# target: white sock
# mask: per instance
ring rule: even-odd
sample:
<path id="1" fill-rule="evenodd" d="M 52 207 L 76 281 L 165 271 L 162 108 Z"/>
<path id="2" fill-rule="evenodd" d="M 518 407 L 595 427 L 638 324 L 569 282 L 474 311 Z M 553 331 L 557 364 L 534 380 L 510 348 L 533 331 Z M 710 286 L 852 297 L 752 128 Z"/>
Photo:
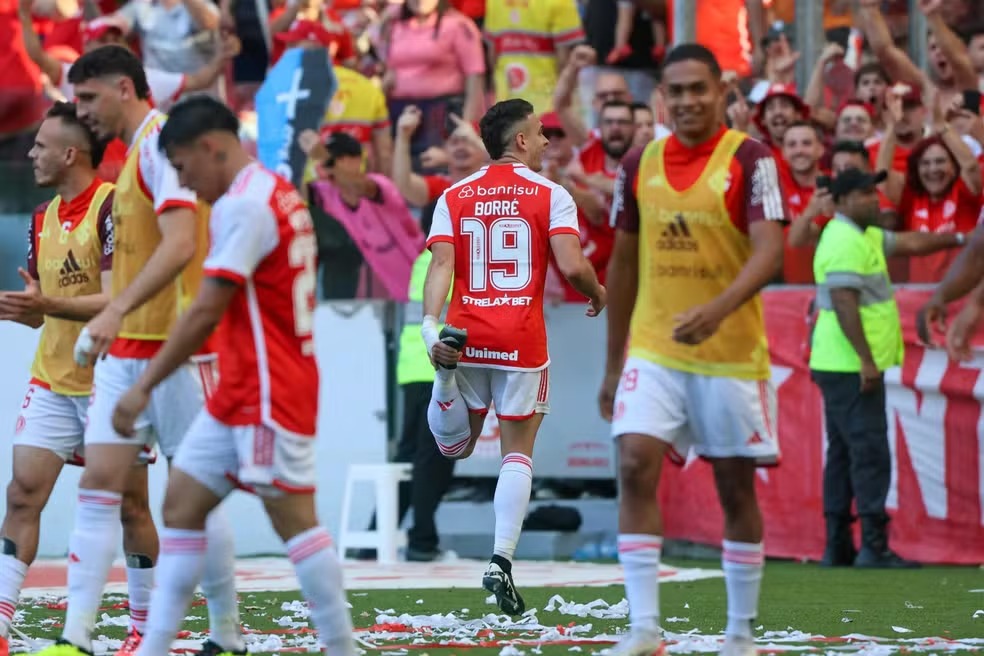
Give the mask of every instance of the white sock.
<path id="1" fill-rule="evenodd" d="M 764 564 L 764 553 L 762 543 L 746 543 L 723 540 L 722 566 L 725 576 L 727 595 L 727 620 L 726 635 L 753 639 L 752 621 L 756 618 Z"/>
<path id="2" fill-rule="evenodd" d="M 331 537 L 323 527 L 318 526 L 298 534 L 286 543 L 288 556 L 294 566 L 303 596 L 308 603 L 311 619 L 318 632 L 326 653 L 339 656 L 355 656 L 355 646 L 352 637 L 352 623 L 343 586 L 342 568 L 332 545 Z"/>
<path id="3" fill-rule="evenodd" d="M 659 577 L 662 541 L 662 536 L 643 534 L 619 534 L 618 539 L 618 556 L 624 572 L 626 596 L 629 603 L 630 623 L 632 629 L 647 632 L 658 632 L 660 615 L 659 596 Z"/>
<path id="4" fill-rule="evenodd" d="M 121 541 L 121 494 L 98 490 L 79 489 L 74 528 L 69 540 L 68 587 L 68 604 L 62 637 L 73 645 L 91 651 L 91 634 L 117 549 Z"/>
<path id="5" fill-rule="evenodd" d="M 245 649 L 245 642 L 242 635 L 235 583 L 235 549 L 233 529 L 227 514 L 220 505 L 210 513 L 206 522 L 207 543 L 204 568 L 201 581 L 201 589 L 207 600 L 210 626 L 210 639 L 227 651 L 241 651 Z"/>
<path id="6" fill-rule="evenodd" d="M 152 596 L 147 628 L 137 654 L 139 656 L 168 656 L 171 646 L 183 622 L 205 565 L 206 531 L 175 529 L 165 527 L 160 532 L 161 553 L 157 564 L 158 578 Z"/>
<path id="7" fill-rule="evenodd" d="M 511 562 L 516 548 L 528 507 L 532 488 L 532 462 L 529 456 L 516 452 L 508 454 L 503 458 L 494 495 L 495 528 L 493 553 Z"/>
<path id="8" fill-rule="evenodd" d="M 454 370 L 438 369 L 435 376 L 432 395 L 427 414 L 429 427 L 436 439 L 439 450 L 446 456 L 456 456 L 464 451 L 470 440 L 471 430 L 468 410 L 460 392 Z"/>
<path id="9" fill-rule="evenodd" d="M 29 567 L 12 555 L 2 554 L 0 558 L 0 637 L 8 637 L 12 620 L 27 571 Z"/>
<path id="10" fill-rule="evenodd" d="M 127 578 L 129 601 L 130 627 L 141 634 L 145 633 L 147 617 L 151 595 L 154 585 L 154 575 L 155 569 L 147 556 L 132 554 L 127 556 Z"/>

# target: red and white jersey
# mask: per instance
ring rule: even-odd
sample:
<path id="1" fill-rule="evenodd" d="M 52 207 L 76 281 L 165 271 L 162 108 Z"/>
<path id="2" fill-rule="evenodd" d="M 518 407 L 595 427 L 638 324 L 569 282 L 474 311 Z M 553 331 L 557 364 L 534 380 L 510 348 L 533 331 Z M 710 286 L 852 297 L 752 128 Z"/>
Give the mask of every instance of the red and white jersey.
<path id="1" fill-rule="evenodd" d="M 312 219 L 301 196 L 290 183 L 254 163 L 242 170 L 225 194 L 213 206 L 210 221 L 211 247 L 203 268 L 207 277 L 227 279 L 240 287 L 217 328 L 215 343 L 219 364 L 219 385 L 207 402 L 208 411 L 226 425 L 265 425 L 299 436 L 313 437 L 316 431 L 319 377 L 312 334 L 316 284 L 317 248 Z"/>
<path id="2" fill-rule="evenodd" d="M 454 287 L 446 323 L 469 331 L 461 364 L 522 371 L 538 371 L 549 364 L 543 309 L 544 285 L 551 254 L 549 238 L 557 234 L 579 235 L 576 206 L 570 194 L 559 185 L 519 164 L 498 164 L 485 167 L 449 188 L 436 204 L 428 247 L 437 242 L 453 243 L 455 251 Z"/>

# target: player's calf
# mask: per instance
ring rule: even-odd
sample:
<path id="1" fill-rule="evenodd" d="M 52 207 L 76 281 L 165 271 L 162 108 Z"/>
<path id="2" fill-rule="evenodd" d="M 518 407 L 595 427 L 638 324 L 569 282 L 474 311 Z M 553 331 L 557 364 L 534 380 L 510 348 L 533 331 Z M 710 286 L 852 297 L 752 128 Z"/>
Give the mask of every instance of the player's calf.
<path id="1" fill-rule="evenodd" d="M 313 493 L 305 494 L 284 494 L 264 497 L 264 503 L 274 529 L 284 541 L 289 558 L 293 565 L 303 594 L 309 605 L 312 618 L 326 653 L 341 656 L 355 656 L 355 645 L 352 639 L 352 623 L 343 586 L 342 568 L 329 533 L 317 521 Z"/>

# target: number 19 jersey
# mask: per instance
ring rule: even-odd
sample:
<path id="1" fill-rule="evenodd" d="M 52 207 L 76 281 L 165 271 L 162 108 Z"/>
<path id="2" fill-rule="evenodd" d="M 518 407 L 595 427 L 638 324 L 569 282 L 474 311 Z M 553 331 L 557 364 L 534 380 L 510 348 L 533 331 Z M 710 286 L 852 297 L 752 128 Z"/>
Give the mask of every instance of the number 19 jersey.
<path id="1" fill-rule="evenodd" d="M 549 359 L 543 311 L 544 284 L 550 257 L 550 237 L 559 234 L 579 235 L 576 206 L 570 194 L 559 185 L 519 164 L 495 164 L 483 168 L 449 188 L 437 202 L 427 246 L 441 241 L 453 244 L 455 257 L 453 294 L 447 317 L 448 324 L 468 330 L 468 341 L 461 360 L 461 365 L 520 371 L 537 371 L 549 365 Z"/>

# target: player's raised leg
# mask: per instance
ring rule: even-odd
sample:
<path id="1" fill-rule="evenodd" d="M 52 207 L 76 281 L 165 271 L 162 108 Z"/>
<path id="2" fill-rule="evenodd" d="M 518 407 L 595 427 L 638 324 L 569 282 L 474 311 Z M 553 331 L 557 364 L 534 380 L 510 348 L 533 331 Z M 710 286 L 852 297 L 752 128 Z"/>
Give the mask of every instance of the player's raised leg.
<path id="1" fill-rule="evenodd" d="M 16 445 L 13 449 L 13 477 L 6 490 L 6 513 L 0 533 L 0 639 L 0 654 L 8 652 L 7 642 L 10 628 L 22 586 L 29 567 L 36 557 L 39 539 L 40 514 L 47 503 L 64 463 L 64 458 L 59 454 L 44 448 Z"/>

